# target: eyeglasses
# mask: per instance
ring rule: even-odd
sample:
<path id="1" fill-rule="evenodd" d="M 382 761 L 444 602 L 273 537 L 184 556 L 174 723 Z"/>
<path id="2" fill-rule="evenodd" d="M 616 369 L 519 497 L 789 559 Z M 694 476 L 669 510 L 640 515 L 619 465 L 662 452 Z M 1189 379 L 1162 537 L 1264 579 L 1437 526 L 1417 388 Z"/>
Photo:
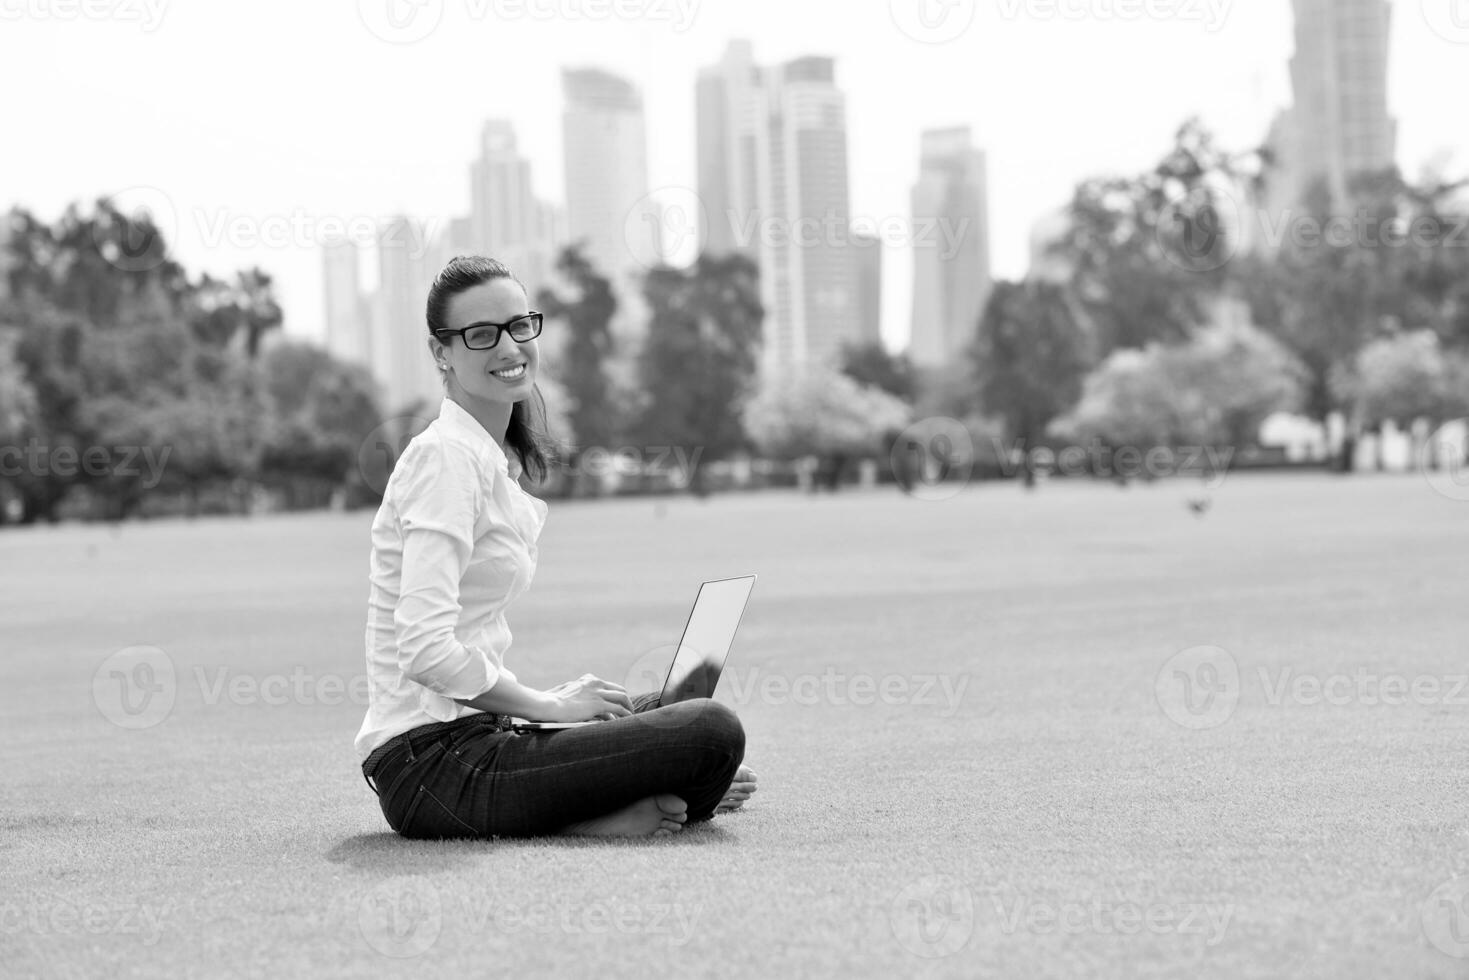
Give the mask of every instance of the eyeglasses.
<path id="1" fill-rule="evenodd" d="M 508 333 L 515 342 L 524 343 L 539 336 L 542 330 L 543 313 L 533 311 L 501 324 L 489 323 L 475 323 L 459 330 L 443 330 L 435 333 L 442 340 L 449 336 L 462 335 L 466 348 L 474 350 L 486 350 L 494 348 L 499 343 L 502 333 Z"/>

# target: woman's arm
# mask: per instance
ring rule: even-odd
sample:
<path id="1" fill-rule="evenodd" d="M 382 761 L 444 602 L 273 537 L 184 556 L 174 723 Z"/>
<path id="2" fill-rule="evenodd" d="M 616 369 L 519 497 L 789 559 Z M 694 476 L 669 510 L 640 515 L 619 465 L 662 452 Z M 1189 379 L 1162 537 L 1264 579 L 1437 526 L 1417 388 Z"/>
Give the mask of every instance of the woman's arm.
<path id="1" fill-rule="evenodd" d="M 483 711 L 542 721 L 566 722 L 625 716 L 633 711 L 625 688 L 589 674 L 547 692 L 527 687 L 494 666 L 501 659 L 461 643 L 454 634 L 460 613 L 459 584 L 471 550 L 467 542 L 439 530 L 420 527 L 405 532 L 399 598 L 394 612 L 400 666 L 405 677 L 463 705 Z"/>
<path id="2" fill-rule="evenodd" d="M 501 675 L 491 688 L 477 697 L 466 699 L 454 698 L 460 704 L 486 712 L 510 715 L 536 721 L 569 722 L 624 716 L 632 713 L 631 699 L 621 686 L 588 674 L 574 681 L 565 683 L 550 691 L 543 691 L 528 687 L 507 676 Z"/>
<path id="3" fill-rule="evenodd" d="M 471 551 L 471 541 L 435 528 L 419 526 L 404 531 L 399 595 L 394 612 L 394 619 L 399 665 L 405 677 L 441 695 L 455 699 L 472 698 L 491 688 L 501 677 L 494 658 L 459 641 L 455 633 L 461 611 L 458 588 Z"/>

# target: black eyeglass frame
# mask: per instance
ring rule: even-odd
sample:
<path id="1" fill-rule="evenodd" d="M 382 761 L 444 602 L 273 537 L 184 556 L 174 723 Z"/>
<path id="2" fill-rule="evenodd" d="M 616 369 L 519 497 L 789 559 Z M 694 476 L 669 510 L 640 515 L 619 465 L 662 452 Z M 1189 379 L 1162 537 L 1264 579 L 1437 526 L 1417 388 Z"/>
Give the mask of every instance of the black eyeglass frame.
<path id="1" fill-rule="evenodd" d="M 512 340 L 518 343 L 525 343 L 540 336 L 544 323 L 544 315 L 538 311 L 532 311 L 502 323 L 493 323 L 486 321 L 473 323 L 461 329 L 436 331 L 435 336 L 442 341 L 447 337 L 458 335 L 463 339 L 466 349 L 475 350 L 490 350 L 496 347 L 505 333 L 511 333 Z M 495 341 L 485 347 L 477 347 L 470 344 L 467 338 L 467 332 L 487 327 L 496 327 Z M 529 319 L 534 323 L 534 332 L 522 339 L 517 339 L 512 332 L 515 325 Z"/>

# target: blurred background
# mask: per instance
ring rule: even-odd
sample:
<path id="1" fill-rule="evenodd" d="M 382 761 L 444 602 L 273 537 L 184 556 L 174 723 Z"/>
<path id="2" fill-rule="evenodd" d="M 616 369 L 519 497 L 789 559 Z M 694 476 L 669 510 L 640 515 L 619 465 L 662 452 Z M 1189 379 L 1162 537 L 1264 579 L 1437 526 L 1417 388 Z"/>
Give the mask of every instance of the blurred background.
<path id="1" fill-rule="evenodd" d="M 915 496 L 942 497 L 972 480 L 1198 480 L 1200 513 L 1224 474 L 1241 468 L 1424 472 L 1448 493 L 1462 492 L 1469 393 L 1469 149 L 1461 102 L 1469 86 L 1469 8 L 1459 0 L 872 0 L 860 4 L 635 0 L 364 0 L 317 5 L 146 0 L 9 0 L 0 7 L 0 117 L 7 140 L 0 176 L 0 523 L 374 506 L 405 443 L 437 414 L 442 391 L 425 344 L 424 302 L 430 281 L 454 254 L 487 254 L 509 263 L 546 317 L 540 387 L 558 463 L 538 494 L 581 497 L 890 484 Z"/>

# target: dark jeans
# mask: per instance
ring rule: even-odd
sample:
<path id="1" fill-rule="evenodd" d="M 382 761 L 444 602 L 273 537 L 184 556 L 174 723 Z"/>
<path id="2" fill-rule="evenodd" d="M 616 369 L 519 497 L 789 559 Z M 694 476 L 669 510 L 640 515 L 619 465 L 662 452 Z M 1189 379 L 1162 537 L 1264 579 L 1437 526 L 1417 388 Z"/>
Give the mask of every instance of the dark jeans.
<path id="1" fill-rule="evenodd" d="M 483 714 L 411 731 L 389 743 L 392 747 L 378 759 L 371 775 L 388 825 L 407 838 L 428 838 L 550 835 L 572 823 L 602 817 L 649 796 L 672 793 L 687 802 L 689 823 L 708 819 L 728 789 L 743 758 L 745 737 L 740 721 L 730 708 L 709 699 L 694 699 L 656 708 L 656 698 L 642 697 L 634 715 L 577 728 L 520 733 L 503 729 L 501 716 Z"/>

